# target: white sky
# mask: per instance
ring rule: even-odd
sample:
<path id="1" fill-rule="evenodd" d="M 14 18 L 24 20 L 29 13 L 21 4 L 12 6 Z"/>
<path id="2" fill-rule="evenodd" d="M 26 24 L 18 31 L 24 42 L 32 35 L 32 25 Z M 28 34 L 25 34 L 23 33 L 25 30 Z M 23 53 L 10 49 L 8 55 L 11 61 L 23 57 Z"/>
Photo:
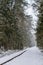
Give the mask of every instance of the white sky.
<path id="1" fill-rule="evenodd" d="M 32 6 L 31 5 L 36 2 L 33 0 L 26 0 L 30 5 L 29 4 L 25 12 L 27 15 L 31 15 L 33 19 L 32 22 L 33 26 L 31 27 L 36 28 L 38 17 L 36 16 L 38 12 L 34 10 Z"/>
<path id="2" fill-rule="evenodd" d="M 33 20 L 36 20 L 37 18 L 35 15 L 37 12 L 34 13 L 33 7 L 31 6 L 34 2 L 35 4 L 34 0 L 26 0 L 30 5 L 28 7 L 26 11 L 26 14 L 31 15 L 33 18 Z"/>
<path id="3" fill-rule="evenodd" d="M 36 2 L 33 0 L 26 0 L 30 5 L 29 4 L 25 12 L 27 15 L 31 15 L 33 20 L 31 21 L 32 27 L 31 31 L 30 29 L 32 36 L 32 41 L 33 39 L 32 43 L 34 43 L 35 43 L 36 46 L 36 41 L 35 41 L 36 37 L 34 33 L 35 33 L 37 32 L 33 29 L 36 29 L 37 25 L 36 27 L 38 18 L 36 15 L 37 15 L 37 11 L 34 10 L 32 6 L 33 2 L 34 3 Z M 34 41 L 34 42 L 33 42 L 33 41 Z"/>

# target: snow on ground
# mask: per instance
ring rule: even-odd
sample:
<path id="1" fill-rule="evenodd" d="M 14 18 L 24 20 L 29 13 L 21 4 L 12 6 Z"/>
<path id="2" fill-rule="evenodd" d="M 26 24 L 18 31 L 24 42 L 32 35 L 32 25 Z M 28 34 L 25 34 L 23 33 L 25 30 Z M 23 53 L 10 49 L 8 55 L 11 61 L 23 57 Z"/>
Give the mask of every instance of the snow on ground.
<path id="1" fill-rule="evenodd" d="M 15 57 L 22 54 L 25 50 L 22 50 L 18 52 L 14 52 L 11 54 L 6 55 L 0 58 L 0 64 L 2 64 L 6 62 Z"/>
<path id="2" fill-rule="evenodd" d="M 43 53 L 41 52 L 40 51 L 37 47 L 33 47 L 31 48 L 27 48 L 27 51 L 20 56 L 7 63 L 3 65 L 43 65 Z"/>
<path id="3" fill-rule="evenodd" d="M 2 51 L 0 48 L 0 58 L 1 58 L 7 55 L 13 54 L 14 52 L 18 52 L 20 50 L 14 50 Z"/>

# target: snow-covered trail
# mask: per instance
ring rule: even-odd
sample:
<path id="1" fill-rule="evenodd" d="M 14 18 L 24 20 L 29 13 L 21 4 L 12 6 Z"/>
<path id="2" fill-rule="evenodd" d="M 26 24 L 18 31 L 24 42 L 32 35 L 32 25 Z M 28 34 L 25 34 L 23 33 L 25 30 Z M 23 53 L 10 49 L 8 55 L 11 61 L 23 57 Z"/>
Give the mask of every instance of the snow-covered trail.
<path id="1" fill-rule="evenodd" d="M 43 65 L 43 53 L 41 53 L 39 49 L 36 47 L 31 47 L 33 48 L 28 48 L 27 51 L 20 56 L 7 63 L 3 65 Z"/>

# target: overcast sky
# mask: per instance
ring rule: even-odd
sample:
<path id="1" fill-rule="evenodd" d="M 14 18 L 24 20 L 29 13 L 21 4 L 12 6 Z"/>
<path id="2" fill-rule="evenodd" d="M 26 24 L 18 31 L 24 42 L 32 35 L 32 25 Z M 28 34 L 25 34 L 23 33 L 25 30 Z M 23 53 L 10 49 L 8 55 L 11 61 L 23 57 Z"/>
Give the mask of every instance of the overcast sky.
<path id="1" fill-rule="evenodd" d="M 38 19 L 36 15 L 37 14 L 37 11 L 34 10 L 32 4 L 36 2 L 34 0 L 26 0 L 30 5 L 29 4 L 25 12 L 27 15 L 31 15 L 32 16 L 32 21 L 31 22 L 32 23 L 32 29 L 30 30 L 31 31 L 31 40 L 32 40 L 32 44 L 36 44 L 35 38 L 36 39 L 36 37 L 34 33 L 37 32 L 34 29 L 36 29 L 37 21 Z M 33 29 L 33 28 L 35 28 Z M 34 41 L 34 42 L 33 41 Z"/>
<path id="2" fill-rule="evenodd" d="M 36 15 L 37 13 L 38 12 L 34 10 L 33 7 L 34 6 L 30 6 L 34 3 L 36 2 L 33 0 L 26 0 L 30 5 L 29 4 L 25 12 L 27 15 L 31 15 L 33 19 L 32 22 L 33 26 L 31 27 L 36 28 L 38 17 Z"/>

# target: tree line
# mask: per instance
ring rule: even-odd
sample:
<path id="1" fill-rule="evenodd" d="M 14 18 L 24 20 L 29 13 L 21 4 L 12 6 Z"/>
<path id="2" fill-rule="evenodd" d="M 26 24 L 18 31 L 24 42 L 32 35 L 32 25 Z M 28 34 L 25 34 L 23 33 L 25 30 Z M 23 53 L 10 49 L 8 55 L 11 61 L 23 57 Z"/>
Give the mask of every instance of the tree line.
<path id="1" fill-rule="evenodd" d="M 43 49 L 43 0 L 35 0 L 35 1 L 37 5 L 34 6 L 37 7 L 38 15 L 37 14 L 38 19 L 37 24 L 37 29 L 35 30 L 37 30 L 36 34 L 37 40 L 36 38 L 37 42 L 37 46 L 41 49 Z"/>
<path id="2" fill-rule="evenodd" d="M 25 23 L 26 19 L 27 16 L 25 15 L 24 10 L 25 8 L 23 7 L 27 6 L 27 2 L 24 1 L 26 0 L 0 0 L 0 49 L 2 46 L 5 50 L 12 49 L 23 49 L 23 48 L 25 45 L 27 41 L 27 37 L 26 28 L 25 24 L 26 25 Z M 28 46 L 28 45 L 27 44 L 27 46 Z"/>

